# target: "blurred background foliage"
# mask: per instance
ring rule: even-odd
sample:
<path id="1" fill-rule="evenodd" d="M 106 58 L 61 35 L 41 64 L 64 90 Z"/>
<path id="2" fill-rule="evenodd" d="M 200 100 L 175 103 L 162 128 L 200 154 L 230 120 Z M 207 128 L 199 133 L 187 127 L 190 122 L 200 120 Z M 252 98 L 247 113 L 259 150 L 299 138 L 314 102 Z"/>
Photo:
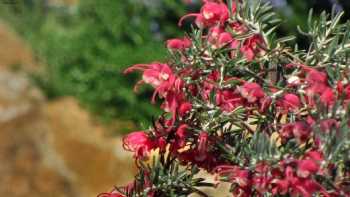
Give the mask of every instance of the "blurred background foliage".
<path id="1" fill-rule="evenodd" d="M 190 1 L 180 0 L 82 0 L 71 4 L 55 3 L 49 0 L 26 0 L 20 1 L 13 0 L 11 4 L 0 4 L 0 17 L 13 27 L 19 34 L 23 36 L 32 47 L 38 59 L 46 65 L 42 71 L 33 75 L 33 79 L 51 99 L 67 95 L 76 97 L 82 104 L 95 113 L 104 121 L 109 121 L 114 119 L 131 120 L 138 124 L 148 122 L 152 117 L 159 113 L 149 102 L 151 91 L 144 87 L 137 95 L 131 90 L 138 78 L 137 74 L 125 76 L 121 72 L 128 66 L 138 63 L 146 63 L 158 60 L 165 60 L 167 53 L 164 46 L 165 39 L 183 35 L 177 25 L 178 19 L 188 11 L 198 10 L 198 0 L 191 3 L 183 3 Z M 338 11 L 343 10 L 348 11 L 346 18 L 350 16 L 350 0 L 309 0 L 305 1 L 295 0 L 269 0 L 284 20 L 279 33 L 284 35 L 297 34 L 297 25 L 304 29 L 309 8 L 314 8 L 317 16 L 322 10 L 331 10 L 333 5 Z M 298 36 L 298 42 L 302 44 L 308 41 Z"/>

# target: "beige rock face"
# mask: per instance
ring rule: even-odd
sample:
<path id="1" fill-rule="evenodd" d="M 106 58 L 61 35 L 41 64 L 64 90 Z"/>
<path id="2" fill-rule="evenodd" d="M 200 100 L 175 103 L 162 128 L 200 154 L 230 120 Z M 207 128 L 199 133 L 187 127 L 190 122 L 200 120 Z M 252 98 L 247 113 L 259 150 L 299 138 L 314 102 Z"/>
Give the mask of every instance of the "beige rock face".
<path id="1" fill-rule="evenodd" d="M 127 183 L 131 180 L 135 171 L 132 159 L 132 155 L 122 150 L 122 143 L 120 138 L 105 137 L 106 130 L 93 121 L 89 115 L 79 107 L 75 100 L 68 98 L 49 104 L 47 109 L 47 113 L 52 130 L 51 137 L 54 148 L 65 164 L 66 172 L 74 185 L 79 188 L 81 192 L 88 194 L 96 194 L 102 191 L 109 191 L 113 185 L 123 185 Z"/>
<path id="2" fill-rule="evenodd" d="M 121 150 L 121 140 L 105 136 L 105 129 L 94 122 L 88 113 L 81 109 L 73 99 L 64 99 L 50 103 L 46 102 L 35 88 L 31 87 L 25 75 L 2 71 L 0 75 L 0 189 L 0 196 L 22 197 L 71 197 L 92 197 L 103 191 L 108 191 L 112 186 L 126 184 L 133 176 L 133 162 L 130 155 Z"/>
<path id="3" fill-rule="evenodd" d="M 25 70 L 29 70 L 31 71 L 35 70 L 39 67 L 38 66 L 29 47 L 20 39 L 18 37 L 16 34 L 0 21 L 0 70 L 4 69 L 8 69 L 8 67 L 14 67 L 23 65 Z"/>

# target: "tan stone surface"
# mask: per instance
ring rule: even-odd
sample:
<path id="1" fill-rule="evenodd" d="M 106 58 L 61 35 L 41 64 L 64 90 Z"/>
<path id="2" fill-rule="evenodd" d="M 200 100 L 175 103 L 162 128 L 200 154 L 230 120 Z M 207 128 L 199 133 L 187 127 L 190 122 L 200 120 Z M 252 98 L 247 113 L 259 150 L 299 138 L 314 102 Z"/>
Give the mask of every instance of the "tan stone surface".
<path id="1" fill-rule="evenodd" d="M 50 123 L 53 135 L 53 144 L 59 156 L 65 161 L 65 165 L 73 173 L 72 182 L 81 189 L 81 192 L 95 194 L 104 191 L 109 191 L 114 184 L 119 185 L 123 185 L 132 179 L 134 170 L 134 163 L 131 161 L 132 157 L 129 153 L 122 150 L 122 144 L 120 138 L 116 139 L 111 137 L 105 136 L 106 130 L 93 120 L 77 103 L 74 99 L 68 98 L 49 104 L 47 110 Z"/>
<path id="2" fill-rule="evenodd" d="M 115 185 L 122 185 L 131 180 L 134 172 L 132 156 L 126 152 L 122 151 L 121 139 L 104 135 L 108 132 L 100 125 L 85 111 L 80 107 L 74 99 L 69 98 L 47 103 L 36 89 L 32 87 L 24 74 L 13 73 L 1 70 L 0 75 L 0 190 L 0 196 L 22 197 L 81 197 L 92 197 L 103 191 L 107 191 Z"/>
<path id="3" fill-rule="evenodd" d="M 0 22 L 0 69 L 6 69 L 9 67 L 15 68 L 18 67 L 24 68 L 26 70 L 34 70 L 38 68 L 37 64 L 30 49 L 23 41 L 23 40 L 18 37 L 16 33 L 10 29 L 1 21 Z"/>

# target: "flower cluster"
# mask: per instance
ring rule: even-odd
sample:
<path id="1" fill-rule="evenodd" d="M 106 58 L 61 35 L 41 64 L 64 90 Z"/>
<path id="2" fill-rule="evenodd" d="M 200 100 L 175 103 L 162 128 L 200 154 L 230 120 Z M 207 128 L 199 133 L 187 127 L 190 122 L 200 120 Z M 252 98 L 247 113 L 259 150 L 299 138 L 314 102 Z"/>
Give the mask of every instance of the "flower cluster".
<path id="1" fill-rule="evenodd" d="M 334 50 L 332 58 L 313 48 L 319 43 L 313 44 L 307 52 L 289 48 L 283 40 L 276 41 L 271 39 L 268 26 L 264 25 L 272 14 L 267 5 L 257 5 L 253 7 L 244 1 L 205 0 L 199 12 L 186 15 L 180 19 L 179 25 L 194 17 L 196 27 L 192 33 L 182 38 L 169 39 L 166 43 L 171 59 L 166 63 L 137 64 L 129 68 L 125 72 L 141 71 L 142 79 L 136 87 L 143 83 L 151 85 L 154 89 L 152 101 L 160 100 L 164 114 L 157 119 L 149 130 L 132 132 L 124 138 L 124 149 L 133 152 L 141 173 L 139 177 L 151 177 L 141 183 L 139 178 L 127 188 L 128 192 L 116 191 L 100 195 L 104 197 L 133 196 L 161 196 L 159 192 L 165 192 L 157 181 L 164 180 L 153 177 L 162 175 L 144 167 L 143 163 L 152 158 L 153 152 L 157 152 L 163 170 L 170 169 L 170 163 L 175 161 L 184 166 L 195 166 L 216 176 L 218 183 L 222 181 L 232 183 L 231 191 L 234 196 L 286 196 L 349 196 L 350 162 L 350 122 L 349 115 L 350 93 L 350 62 L 347 57 L 348 53 Z M 345 31 L 327 35 L 331 41 L 333 36 L 338 36 L 333 45 L 340 47 L 349 46 L 346 28 L 340 25 L 337 31 Z M 187 188 L 179 190 L 184 184 L 174 182 L 169 192 L 178 191 L 196 192 L 205 196 L 201 191 Z M 326 24 L 330 33 L 339 21 L 336 17 Z"/>

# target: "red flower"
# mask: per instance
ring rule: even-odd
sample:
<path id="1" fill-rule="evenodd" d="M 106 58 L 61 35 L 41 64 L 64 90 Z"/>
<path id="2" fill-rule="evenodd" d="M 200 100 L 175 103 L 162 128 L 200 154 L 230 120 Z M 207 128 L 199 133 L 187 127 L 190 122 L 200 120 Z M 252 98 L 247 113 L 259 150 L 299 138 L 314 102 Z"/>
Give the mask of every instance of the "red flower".
<path id="1" fill-rule="evenodd" d="M 311 127 L 305 122 L 301 121 L 299 122 L 294 123 L 292 132 L 293 132 L 294 137 L 296 137 L 299 141 L 303 142 L 307 140 L 309 138 L 312 131 Z"/>
<path id="2" fill-rule="evenodd" d="M 231 34 L 227 32 L 224 32 L 220 34 L 217 42 L 217 47 L 222 47 L 228 44 L 234 40 Z"/>
<path id="3" fill-rule="evenodd" d="M 188 48 L 191 47 L 192 43 L 191 40 L 185 37 L 186 38 L 180 39 L 178 38 L 167 40 L 167 44 L 166 44 L 168 49 L 175 50 L 183 50 Z"/>
<path id="4" fill-rule="evenodd" d="M 306 80 L 309 84 L 313 85 L 318 84 L 326 84 L 327 82 L 327 74 L 323 72 L 318 71 L 314 69 L 311 69 L 308 73 L 307 78 L 306 76 Z"/>
<path id="5" fill-rule="evenodd" d="M 297 173 L 299 177 L 307 178 L 308 177 L 313 174 L 317 173 L 319 170 L 319 165 L 314 160 L 310 159 L 303 159 L 298 161 L 298 166 Z"/>
<path id="6" fill-rule="evenodd" d="M 173 91 L 169 91 L 166 95 L 163 103 L 161 106 L 162 109 L 164 109 L 164 111 L 169 112 L 172 114 L 171 125 L 173 124 L 176 118 L 177 113 L 180 106 L 183 102 L 184 100 L 184 96 L 182 93 L 178 93 Z M 181 113 L 185 113 L 185 111 L 181 111 Z M 184 110 L 186 109 L 182 109 L 180 110 Z"/>
<path id="7" fill-rule="evenodd" d="M 320 123 L 320 125 L 321 131 L 322 131 L 326 133 L 331 133 L 329 132 L 333 129 L 337 129 L 340 127 L 340 123 L 337 120 L 333 119 L 326 119 L 324 121 L 323 119 Z"/>
<path id="8" fill-rule="evenodd" d="M 220 165 L 222 166 L 217 166 L 214 170 L 218 175 L 218 176 L 222 177 L 226 180 L 237 185 L 237 186 L 233 192 L 234 192 L 234 196 L 250 196 L 251 191 L 250 183 L 251 185 L 250 176 L 250 171 L 248 170 L 242 169 L 238 166 L 224 165 Z"/>
<path id="9" fill-rule="evenodd" d="M 269 186 L 272 179 L 272 178 L 269 173 L 269 165 L 263 162 L 259 163 L 258 163 L 255 168 L 255 173 L 253 176 L 252 180 L 253 184 L 256 189 L 260 194 L 265 194 L 263 193 L 268 192 Z"/>
<path id="10" fill-rule="evenodd" d="M 265 94 L 260 85 L 256 83 L 245 82 L 243 86 L 239 87 L 238 88 L 238 89 L 242 96 L 243 97 L 250 103 L 253 103 L 257 101 L 265 96 Z"/>
<path id="11" fill-rule="evenodd" d="M 301 121 L 294 123 L 289 123 L 282 126 L 280 133 L 281 137 L 285 140 L 294 136 L 294 137 L 298 139 L 299 142 L 303 142 L 307 140 L 309 138 L 312 131 L 310 125 L 305 122 Z"/>
<path id="12" fill-rule="evenodd" d="M 281 136 L 283 140 L 285 140 L 292 137 L 293 136 L 293 132 L 294 124 L 292 123 L 287 124 L 283 125 L 280 132 L 280 136 Z"/>
<path id="13" fill-rule="evenodd" d="M 209 31 L 208 38 L 208 42 L 209 42 L 214 45 L 215 48 L 220 48 L 230 43 L 234 40 L 231 34 L 231 33 L 226 32 L 220 27 L 214 26 L 216 27 L 212 27 Z"/>
<path id="14" fill-rule="evenodd" d="M 294 94 L 285 94 L 283 98 L 279 104 L 285 111 L 294 111 L 296 110 L 300 107 L 301 103 L 300 105 L 300 100 L 298 96 Z"/>
<path id="15" fill-rule="evenodd" d="M 123 72 L 125 73 L 129 73 L 134 71 L 137 70 L 143 71 L 143 80 L 140 81 L 135 87 L 136 90 L 138 86 L 138 85 L 142 83 L 147 83 L 151 85 L 155 88 L 155 91 L 153 96 L 152 101 L 154 101 L 157 94 L 163 96 L 167 93 L 166 92 L 173 88 L 178 80 L 177 79 L 169 66 L 170 65 L 157 63 L 154 63 L 150 64 L 138 64 L 131 67 L 130 67 Z"/>
<path id="16" fill-rule="evenodd" d="M 218 91 L 216 95 L 216 104 L 220 107 L 222 111 L 226 112 L 230 112 L 237 108 L 238 106 L 242 105 L 242 99 L 240 95 L 234 91 L 230 90 L 220 90 L 222 91 Z"/>
<path id="17" fill-rule="evenodd" d="M 129 134 L 123 138 L 123 146 L 125 150 L 134 152 L 135 155 L 134 156 L 138 159 L 143 159 L 147 158 L 151 149 L 153 149 L 155 144 L 154 143 L 144 131 L 137 131 Z"/>
<path id="18" fill-rule="evenodd" d="M 183 116 L 187 114 L 192 108 L 192 104 L 189 102 L 185 102 L 181 104 L 178 111 L 180 116 Z"/>
<path id="19" fill-rule="evenodd" d="M 145 69 L 143 75 L 143 79 L 146 83 L 150 84 L 155 88 L 161 85 L 162 83 L 175 80 L 174 79 L 174 76 L 172 71 L 168 65 L 166 64 L 151 64 L 148 69 Z"/>
<path id="20" fill-rule="evenodd" d="M 230 27 L 236 32 L 234 33 L 240 34 L 245 33 L 247 31 L 247 27 L 242 24 L 243 23 L 237 22 L 233 22 L 235 23 L 230 24 Z"/>
<path id="21" fill-rule="evenodd" d="M 195 160 L 200 162 L 205 160 L 207 158 L 208 146 L 208 133 L 204 131 L 201 131 L 198 138 L 198 144 L 197 149 L 198 153 L 199 154 L 195 155 Z"/>
<path id="22" fill-rule="evenodd" d="M 208 2 L 206 2 L 203 6 L 201 10 L 201 14 L 204 18 L 206 20 L 207 24 L 213 25 L 218 23 L 222 24 L 226 22 L 229 16 L 229 11 L 226 5 L 227 4 L 222 3 Z"/>
<path id="23" fill-rule="evenodd" d="M 323 89 L 323 91 L 320 97 L 321 102 L 326 106 L 328 106 L 333 105 L 335 101 L 335 97 L 332 89 L 330 88 L 327 88 Z"/>
<path id="24" fill-rule="evenodd" d="M 345 98 L 346 99 L 350 99 L 350 85 L 348 85 L 344 88 Z"/>
<path id="25" fill-rule="evenodd" d="M 259 35 L 255 35 L 249 38 L 244 41 L 243 45 L 240 50 L 246 58 L 248 61 L 252 61 L 255 57 L 255 56 L 263 51 L 261 48 L 264 44 L 263 38 Z"/>
<path id="26" fill-rule="evenodd" d="M 344 93 L 343 93 L 345 97 L 344 100 L 344 107 L 347 108 L 350 103 L 350 85 L 347 85 L 344 89 Z"/>
<path id="27" fill-rule="evenodd" d="M 186 145 L 186 141 L 187 131 L 188 126 L 187 124 L 183 124 L 179 126 L 176 132 L 177 139 L 176 141 L 178 145 L 179 148 L 181 148 L 185 146 Z"/>
<path id="28" fill-rule="evenodd" d="M 188 14 L 182 17 L 179 22 L 179 26 L 181 26 L 184 19 L 185 19 L 192 16 L 196 17 L 196 24 L 200 27 L 204 27 L 213 26 L 217 24 L 223 24 L 228 20 L 229 16 L 229 11 L 226 5 L 227 4 L 214 2 L 206 1 L 202 7 L 200 13 L 196 13 Z"/>
<path id="29" fill-rule="evenodd" d="M 121 194 L 115 190 L 111 191 L 113 192 L 106 193 L 102 193 L 97 196 L 98 197 L 126 197 L 126 196 Z"/>
<path id="30" fill-rule="evenodd" d="M 315 181 L 311 179 L 302 178 L 295 176 L 293 168 L 291 166 L 287 166 L 285 170 L 285 175 L 283 179 L 281 179 L 275 178 L 272 182 L 274 186 L 272 189 L 272 193 L 273 195 L 280 194 L 282 195 L 291 194 L 291 196 L 299 196 L 310 197 L 317 192 L 321 192 L 324 196 L 328 196 L 327 192 L 325 192 L 325 189 L 319 184 Z"/>
<path id="31" fill-rule="evenodd" d="M 223 165 L 215 168 L 215 172 L 219 174 L 218 175 L 222 177 L 226 177 L 231 183 L 235 183 L 239 185 L 240 187 L 244 187 L 248 185 L 250 181 L 249 180 L 249 174 L 250 174 L 249 170 L 239 169 L 241 168 L 237 166 Z"/>
<path id="32" fill-rule="evenodd" d="M 225 31 L 222 27 L 218 26 L 215 26 L 211 28 L 210 27 L 207 38 L 209 40 L 207 41 L 213 44 L 216 43 L 221 33 L 225 32 Z"/>

